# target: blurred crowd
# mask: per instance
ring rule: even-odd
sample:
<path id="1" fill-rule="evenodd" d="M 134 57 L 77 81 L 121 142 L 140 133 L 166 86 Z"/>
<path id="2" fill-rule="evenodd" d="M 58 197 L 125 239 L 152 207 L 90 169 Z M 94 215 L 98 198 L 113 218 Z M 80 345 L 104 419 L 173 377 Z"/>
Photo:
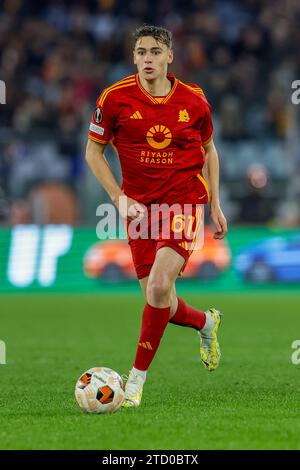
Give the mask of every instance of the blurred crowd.
<path id="1" fill-rule="evenodd" d="M 0 8 L 0 79 L 6 83 L 6 105 L 0 105 L 0 222 L 12 223 L 34 221 L 43 223 L 45 210 L 34 210 L 45 188 L 57 186 L 76 205 L 70 223 L 90 222 L 84 208 L 93 201 L 90 190 L 85 190 L 87 170 L 83 158 L 86 134 L 96 98 L 103 88 L 134 71 L 132 63 L 132 31 L 143 23 L 160 25 L 172 30 L 174 37 L 175 60 L 171 70 L 183 81 L 199 83 L 213 106 L 216 134 L 222 162 L 224 198 L 233 221 L 258 222 L 266 223 L 286 211 L 283 206 L 278 207 L 277 188 L 279 188 L 294 215 L 291 222 L 297 225 L 300 209 L 294 201 L 300 198 L 299 180 L 300 156 L 298 135 L 299 115 L 290 99 L 292 81 L 300 77 L 300 3 L 296 0 L 131 0 L 46 0 L 42 1 L 2 0 Z M 254 184 L 256 174 L 251 165 L 253 154 L 257 156 L 264 183 Z M 262 214 L 260 220 L 256 209 L 262 199 Z M 268 155 L 265 160 L 259 160 L 259 154 Z M 62 221 L 69 212 L 68 208 L 62 215 Z M 59 191 L 56 204 L 60 206 Z"/>

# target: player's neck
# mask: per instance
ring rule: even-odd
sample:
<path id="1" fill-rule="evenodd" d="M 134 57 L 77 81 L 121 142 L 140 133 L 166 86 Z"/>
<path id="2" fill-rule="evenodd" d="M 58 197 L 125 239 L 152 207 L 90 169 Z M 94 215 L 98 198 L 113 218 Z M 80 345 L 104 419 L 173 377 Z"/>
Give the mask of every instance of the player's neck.
<path id="1" fill-rule="evenodd" d="M 172 84 L 170 80 L 165 76 L 164 77 L 158 78 L 152 81 L 143 79 L 144 78 L 139 77 L 140 79 L 141 84 L 145 90 L 153 96 L 167 96 L 170 91 L 172 87 Z"/>

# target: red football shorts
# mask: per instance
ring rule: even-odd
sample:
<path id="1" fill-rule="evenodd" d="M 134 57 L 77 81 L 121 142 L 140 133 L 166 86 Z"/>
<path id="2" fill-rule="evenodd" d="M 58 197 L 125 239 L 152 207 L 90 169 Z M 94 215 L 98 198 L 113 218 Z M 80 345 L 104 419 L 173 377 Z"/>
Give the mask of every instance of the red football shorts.
<path id="1" fill-rule="evenodd" d="M 128 242 L 131 249 L 133 261 L 138 279 L 149 276 L 157 251 L 163 247 L 169 247 L 175 251 L 183 257 L 183 264 L 178 276 L 182 275 L 190 255 L 195 249 L 199 249 L 203 246 L 204 212 L 204 206 L 187 204 L 183 205 L 176 204 L 170 207 L 161 205 L 159 209 L 152 206 L 148 210 L 147 215 L 140 221 L 127 221 L 127 228 Z"/>

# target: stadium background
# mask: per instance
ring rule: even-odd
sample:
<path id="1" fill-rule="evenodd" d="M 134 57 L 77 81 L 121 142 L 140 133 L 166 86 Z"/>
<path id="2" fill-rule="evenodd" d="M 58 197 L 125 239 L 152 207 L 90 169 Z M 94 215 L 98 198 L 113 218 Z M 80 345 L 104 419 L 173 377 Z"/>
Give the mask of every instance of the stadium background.
<path id="1" fill-rule="evenodd" d="M 0 431 L 0 448 L 299 448 L 299 429 L 294 420 L 299 397 L 296 393 L 296 382 L 299 366 L 291 363 L 291 343 L 299 338 L 300 276 L 300 106 L 292 103 L 292 82 L 300 78 L 300 7 L 296 0 L 259 1 L 201 0 L 122 1 L 118 0 L 65 1 L 61 0 L 38 1 L 4 0 L 0 6 L 0 79 L 6 84 L 6 101 L 0 107 L 0 309 L 1 319 L 0 339 L 6 343 L 6 358 L 1 360 L 0 375 L 8 386 L 0 394 L 0 418 L 6 421 Z M 166 26 L 174 33 L 175 59 L 170 70 L 182 80 L 200 84 L 213 106 L 214 136 L 221 162 L 221 200 L 230 228 L 226 243 L 231 257 L 230 265 L 213 279 L 181 280 L 177 288 L 188 301 L 205 308 L 214 303 L 225 312 L 224 333 L 225 364 L 212 382 L 202 373 L 195 381 L 207 394 L 200 404 L 192 397 L 182 413 L 179 396 L 193 376 L 196 359 L 186 361 L 187 350 L 192 358 L 194 353 L 188 332 L 170 329 L 158 355 L 144 408 L 133 420 L 145 429 L 140 434 L 131 429 L 132 441 L 123 437 L 129 421 L 124 414 L 117 414 L 114 422 L 102 416 L 106 427 L 101 442 L 89 434 L 98 424 L 79 415 L 72 397 L 74 381 L 84 369 L 104 363 L 122 372 L 130 367 L 137 335 L 142 301 L 136 281 L 106 282 L 88 277 L 84 270 L 85 255 L 96 242 L 97 206 L 108 199 L 83 161 L 88 126 L 97 96 L 103 88 L 134 71 L 131 61 L 131 32 L 144 22 Z M 244 277 L 238 268 L 238 256 L 254 244 L 269 239 L 264 255 L 274 254 L 276 258 L 260 263 L 250 278 Z M 165 409 L 157 400 L 154 384 L 158 381 L 167 381 Z M 216 402 L 221 406 L 217 430 L 203 427 L 203 417 L 215 417 Z M 120 170 L 113 148 L 108 148 L 107 157 L 119 179 Z M 20 387 L 28 392 L 25 400 L 9 382 L 16 374 L 22 381 Z M 282 268 L 275 282 L 266 262 L 279 264 Z M 166 422 L 166 416 L 175 420 L 179 431 L 174 436 Z M 157 415 L 156 427 L 165 437 L 158 439 L 153 429 L 153 412 Z M 175 363 L 183 370 L 180 385 L 172 367 Z M 175 340 L 181 353 L 176 363 L 174 352 L 169 349 Z M 199 421 L 194 420 L 193 410 L 200 405 Z M 41 438 L 39 431 L 44 427 L 50 438 Z M 179 430 L 189 421 L 191 428 L 184 433 Z M 34 373 L 35 387 L 25 378 Z M 173 379 L 178 390 L 170 392 Z M 47 412 L 41 398 L 41 391 L 45 396 Z M 235 372 L 234 391 L 231 374 Z"/>

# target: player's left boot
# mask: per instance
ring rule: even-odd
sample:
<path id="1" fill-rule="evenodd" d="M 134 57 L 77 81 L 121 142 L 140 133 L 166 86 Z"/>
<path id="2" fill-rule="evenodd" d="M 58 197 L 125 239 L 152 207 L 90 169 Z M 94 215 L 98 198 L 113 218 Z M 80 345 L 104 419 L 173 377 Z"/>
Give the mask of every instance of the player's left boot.
<path id="1" fill-rule="evenodd" d="M 220 361 L 221 355 L 220 349 L 217 337 L 217 332 L 221 322 L 221 313 L 214 308 L 210 308 L 209 310 L 205 311 L 206 317 L 206 322 L 204 327 L 199 331 L 200 343 L 200 356 L 202 361 L 204 365 L 207 370 L 211 371 L 215 370 L 218 366 Z"/>
<path id="2" fill-rule="evenodd" d="M 134 408 L 139 406 L 141 402 L 143 390 L 145 379 L 140 375 L 131 370 L 127 381 L 125 385 L 125 395 L 124 400 L 121 407 L 128 408 Z"/>

